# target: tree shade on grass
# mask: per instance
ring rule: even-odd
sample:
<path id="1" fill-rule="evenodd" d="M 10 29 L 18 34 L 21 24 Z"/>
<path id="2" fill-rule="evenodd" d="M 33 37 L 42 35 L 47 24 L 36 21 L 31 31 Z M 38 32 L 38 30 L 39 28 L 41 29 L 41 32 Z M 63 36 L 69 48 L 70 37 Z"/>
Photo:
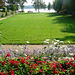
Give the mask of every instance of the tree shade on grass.
<path id="1" fill-rule="evenodd" d="M 71 43 L 75 43 L 75 18 L 70 16 L 65 15 L 61 15 L 54 13 L 38 13 L 28 14 L 24 13 L 20 13 L 16 15 L 8 18 L 4 20 L 0 21 L 0 30 L 1 32 L 0 43 L 5 44 L 24 44 L 27 42 L 25 41 L 30 41 L 30 44 L 42 44 L 45 39 L 49 39 L 53 40 L 54 39 L 58 39 L 64 41 L 70 41 Z"/>

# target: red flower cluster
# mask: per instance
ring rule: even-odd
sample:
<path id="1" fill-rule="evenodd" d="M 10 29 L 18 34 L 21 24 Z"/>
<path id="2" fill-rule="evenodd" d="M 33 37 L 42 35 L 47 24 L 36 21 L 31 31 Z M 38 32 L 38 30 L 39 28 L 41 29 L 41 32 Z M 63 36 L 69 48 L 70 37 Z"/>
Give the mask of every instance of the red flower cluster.
<path id="1" fill-rule="evenodd" d="M 9 74 L 14 75 L 15 75 L 13 70 L 12 68 L 9 72 Z"/>
<path id="2" fill-rule="evenodd" d="M 0 75 L 7 75 L 9 74 L 5 73 L 1 72 Z"/>
<path id="3" fill-rule="evenodd" d="M 19 62 L 17 61 L 11 60 L 10 63 L 10 65 L 15 65 L 15 67 L 17 67 Z"/>
<path id="4" fill-rule="evenodd" d="M 49 75 L 56 74 L 63 75 L 63 73 L 66 75 L 67 71 L 67 68 L 70 75 L 71 74 L 75 72 L 75 59 L 72 60 L 73 59 L 68 59 L 60 61 L 62 62 L 56 61 L 51 62 L 49 61 L 44 61 L 46 60 L 41 58 L 41 60 L 39 57 L 39 60 L 34 58 L 32 60 L 30 54 L 28 57 L 27 55 L 27 58 L 22 57 L 18 57 L 18 59 L 5 58 L 5 61 L 3 58 L 3 61 L 1 63 L 1 67 L 2 67 L 4 68 L 3 69 L 0 73 L 0 75 L 15 75 L 16 73 L 19 74 L 20 73 L 21 75 L 27 74 L 28 75 L 35 75 L 39 74 L 40 75 L 44 74 L 45 75 Z M 10 55 L 9 52 L 6 56 L 7 57 L 11 56 Z M 23 73 L 21 74 L 20 71 L 21 72 Z M 6 69 L 4 69 L 5 68 L 6 66 Z M 74 57 L 75 58 L 75 54 Z M 33 61 L 34 60 L 36 61 Z M 5 73 L 6 72 L 8 73 Z"/>
<path id="5" fill-rule="evenodd" d="M 6 57 L 10 57 L 10 56 L 9 52 L 6 56 Z"/>
<path id="6" fill-rule="evenodd" d="M 74 56 L 74 61 L 75 59 L 75 54 Z"/>
<path id="7" fill-rule="evenodd" d="M 5 65 L 5 61 L 4 62 L 3 60 L 2 65 Z"/>

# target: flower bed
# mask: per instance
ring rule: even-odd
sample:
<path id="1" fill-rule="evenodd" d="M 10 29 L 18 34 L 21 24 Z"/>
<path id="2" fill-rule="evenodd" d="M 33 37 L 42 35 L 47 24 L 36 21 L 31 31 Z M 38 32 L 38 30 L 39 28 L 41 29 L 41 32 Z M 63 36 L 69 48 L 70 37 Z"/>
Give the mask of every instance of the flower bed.
<path id="1" fill-rule="evenodd" d="M 52 44 L 50 44 L 50 40 L 49 39 L 45 39 L 47 40 L 43 42 L 48 43 L 48 47 L 47 48 L 45 47 L 41 49 L 43 50 L 36 50 L 30 51 L 26 48 L 26 44 L 24 48 L 19 48 L 16 50 L 9 49 L 8 51 L 6 50 L 2 47 L 1 46 L 2 50 L 0 50 L 0 54 L 2 53 L 0 61 L 0 75 L 75 75 L 75 47 L 67 46 L 63 46 L 58 44 L 62 42 L 63 44 L 63 41 L 55 40 L 57 42 L 52 41 Z M 64 58 L 68 56 L 70 58 Z M 60 57 L 60 61 L 59 59 Z"/>
<path id="2" fill-rule="evenodd" d="M 64 75 L 72 75 L 70 74 L 74 75 L 75 73 L 75 54 L 74 56 L 74 60 L 72 59 L 67 59 L 60 61 L 53 61 L 51 62 L 49 61 L 45 58 L 41 59 L 43 58 L 37 58 L 36 56 L 32 57 L 28 54 L 26 58 L 22 57 L 19 57 L 14 59 L 10 58 L 10 54 L 8 52 L 8 54 L 1 58 L 0 61 L 0 75 L 53 75 L 54 74 L 59 75 L 57 74 Z"/>

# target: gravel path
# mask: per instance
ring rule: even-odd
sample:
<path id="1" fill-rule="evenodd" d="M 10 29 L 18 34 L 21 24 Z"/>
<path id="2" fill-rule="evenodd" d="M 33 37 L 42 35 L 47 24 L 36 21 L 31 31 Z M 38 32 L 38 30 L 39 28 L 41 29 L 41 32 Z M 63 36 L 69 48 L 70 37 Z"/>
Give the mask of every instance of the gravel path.
<path id="1" fill-rule="evenodd" d="M 47 45 L 26 45 L 26 48 L 26 49 L 31 50 L 37 49 L 35 50 L 41 49 L 45 47 L 47 47 Z M 14 50 L 18 48 L 19 47 L 20 48 L 24 48 L 25 46 L 25 45 L 1 45 L 3 48 L 8 50 L 9 49 L 13 49 Z"/>
<path id="2" fill-rule="evenodd" d="M 36 50 L 40 49 L 40 50 L 45 47 L 48 47 L 48 45 L 26 45 L 26 49 L 31 50 L 37 49 Z M 14 49 L 14 50 L 18 48 L 19 46 L 20 49 L 25 47 L 25 45 L 1 45 L 3 48 L 9 50 L 10 49 Z M 74 46 L 75 48 L 75 44 L 71 45 L 65 45 L 68 46 Z"/>

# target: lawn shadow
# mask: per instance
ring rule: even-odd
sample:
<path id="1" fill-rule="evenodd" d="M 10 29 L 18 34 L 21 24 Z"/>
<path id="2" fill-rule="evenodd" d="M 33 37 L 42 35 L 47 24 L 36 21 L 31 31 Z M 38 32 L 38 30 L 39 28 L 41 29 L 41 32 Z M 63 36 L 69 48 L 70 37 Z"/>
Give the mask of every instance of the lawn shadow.
<path id="1" fill-rule="evenodd" d="M 53 23 L 56 24 L 60 25 L 61 27 L 60 31 L 64 33 L 71 33 L 75 34 L 75 16 L 67 15 L 61 15 L 55 13 L 49 14 L 48 18 L 49 17 L 56 17 L 53 19 Z M 73 40 L 71 41 L 75 42 L 75 35 L 69 35 L 71 36 L 66 36 L 63 38 L 55 38 L 63 41 L 69 40 Z"/>
<path id="2" fill-rule="evenodd" d="M 45 13 L 49 16 L 46 17 L 52 17 L 59 16 L 61 14 L 55 13 Z"/>
<path id="3" fill-rule="evenodd" d="M 55 23 L 58 23 L 62 26 L 64 27 L 59 31 L 64 32 L 71 33 L 75 33 L 75 17 L 71 16 L 64 15 L 60 16 L 53 20 L 55 20 Z"/>
<path id="4" fill-rule="evenodd" d="M 63 38 L 56 38 L 54 39 L 58 39 L 62 41 L 67 41 L 71 40 L 71 41 L 75 42 L 75 36 L 66 36 Z"/>

